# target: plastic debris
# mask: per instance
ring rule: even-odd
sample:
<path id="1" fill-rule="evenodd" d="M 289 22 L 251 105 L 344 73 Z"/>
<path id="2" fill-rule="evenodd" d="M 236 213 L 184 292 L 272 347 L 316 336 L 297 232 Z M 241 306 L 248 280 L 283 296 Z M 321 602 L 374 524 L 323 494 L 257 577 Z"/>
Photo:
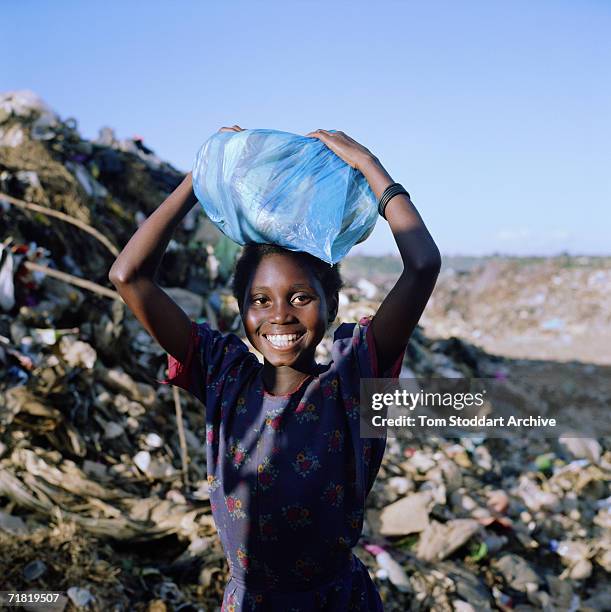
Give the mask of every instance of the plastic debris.
<path id="1" fill-rule="evenodd" d="M 561 436 L 559 439 L 559 443 L 564 450 L 569 454 L 571 458 L 578 459 L 586 459 L 596 464 L 600 462 L 602 452 L 602 448 L 600 444 L 597 440 L 589 438 Z"/>
<path id="2" fill-rule="evenodd" d="M 513 554 L 505 554 L 494 562 L 494 566 L 503 577 L 508 585 L 515 590 L 524 592 L 529 591 L 536 590 L 541 581 L 539 576 L 523 558 Z"/>
<path id="3" fill-rule="evenodd" d="M 379 546 L 373 545 L 365 545 L 365 549 L 374 556 L 379 567 L 386 572 L 382 575 L 388 578 L 393 585 L 402 592 L 409 592 L 411 589 L 409 581 L 404 569 L 392 557 L 389 553 Z"/>
<path id="4" fill-rule="evenodd" d="M 0 245 L 0 308 L 6 311 L 11 310 L 15 304 L 13 274 L 13 258 L 12 254 L 8 248 L 1 244 Z"/>
<path id="5" fill-rule="evenodd" d="M 432 521 L 428 527 L 422 534 L 417 551 L 417 556 L 426 561 L 442 560 L 450 555 L 468 541 L 481 528 L 477 521 L 468 519 L 456 519 L 445 524 L 440 523 L 436 521 Z"/>
<path id="6" fill-rule="evenodd" d="M 401 499 L 396 502 L 385 507 L 381 512 L 379 516 L 379 534 L 386 536 L 395 536 L 406 535 L 423 531 L 428 527 L 429 521 L 428 517 L 429 513 L 428 508 L 432 506 L 432 495 L 428 492 L 415 493 Z"/>
<path id="7" fill-rule="evenodd" d="M 149 447 L 154 448 L 161 448 L 163 445 L 163 439 L 158 434 L 154 433 L 148 433 L 145 438 L 145 442 Z"/>
<path id="8" fill-rule="evenodd" d="M 59 346 L 60 351 L 63 357 L 68 364 L 73 367 L 81 367 L 89 369 L 93 368 L 97 357 L 97 353 L 88 343 L 72 339 L 67 336 L 63 336 L 60 341 Z"/>
<path id="9" fill-rule="evenodd" d="M 0 511 L 0 529 L 10 534 L 17 535 L 23 535 L 28 533 L 28 530 L 24 522 L 20 517 L 12 515 L 2 511 Z"/>
<path id="10" fill-rule="evenodd" d="M 30 582 L 38 579 L 44 574 L 47 569 L 46 565 L 43 561 L 39 560 L 35 560 L 27 564 L 23 569 L 23 575 L 26 581 Z"/>
<path id="11" fill-rule="evenodd" d="M 63 120 L 33 95 L 0 95 L 0 140 L 11 144 L 0 148 L 0 210 L 2 218 L 0 286 L 12 286 L 0 311 L 0 568 L 4 589 L 25 590 L 45 585 L 74 595 L 64 606 L 104 610 L 133 610 L 137 601 L 148 610 L 218 609 L 229 570 L 211 516 L 205 449 L 205 414 L 198 402 L 181 393 L 189 480 L 184 484 L 172 390 L 155 383 L 166 375 L 167 357 L 120 301 L 27 266 L 34 263 L 92 281 L 105 289 L 113 251 L 90 232 L 54 217 L 9 203 L 8 198 L 53 208 L 106 236 L 112 248 L 120 248 L 181 180 L 183 175 L 155 155 L 140 137 L 121 139 L 108 128 L 94 142 L 81 138 L 74 120 Z M 380 471 L 367 502 L 364 543 L 380 547 L 371 554 L 359 544 L 354 551 L 368 567 L 389 610 L 489 610 L 493 609 L 601 610 L 611 599 L 607 577 L 611 569 L 611 498 L 608 487 L 611 459 L 608 439 L 564 437 L 558 441 L 530 437 L 501 440 L 472 435 L 464 438 L 390 439 Z M 596 398 L 595 378 L 609 374 L 599 363 L 609 358 L 607 335 L 609 311 L 609 261 L 602 258 L 560 258 L 528 262 L 495 259 L 479 260 L 470 272 L 459 260 L 446 260 L 434 296 L 410 341 L 401 372 L 404 377 L 424 376 L 483 377 L 512 381 L 518 390 L 544 405 L 548 390 L 527 387 L 524 380 L 554 368 L 561 383 L 556 391 L 579 406 Z M 242 335 L 239 315 L 228 285 L 238 248 L 196 209 L 197 214 L 179 226 L 159 272 L 159 282 L 193 318 Z M 402 271 L 399 259 L 351 256 L 343 260 L 339 321 L 353 321 L 375 311 Z M 328 359 L 332 330 L 316 351 L 318 360 Z M 551 358 L 581 359 L 592 363 L 545 361 Z M 558 318 L 564 325 L 543 325 Z"/>
<path id="12" fill-rule="evenodd" d="M 84 607 L 93 601 L 94 597 L 88 589 L 80 587 L 73 586 L 67 590 L 67 594 L 71 601 L 78 607 Z"/>

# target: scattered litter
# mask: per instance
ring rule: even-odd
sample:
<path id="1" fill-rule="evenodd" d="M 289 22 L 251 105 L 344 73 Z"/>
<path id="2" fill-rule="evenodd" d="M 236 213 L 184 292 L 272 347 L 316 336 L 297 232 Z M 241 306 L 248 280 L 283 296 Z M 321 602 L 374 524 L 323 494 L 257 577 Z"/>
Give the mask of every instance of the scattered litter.
<path id="1" fill-rule="evenodd" d="M 524 592 L 536 590 L 540 582 L 539 576 L 523 558 L 514 554 L 505 554 L 498 559 L 493 565 L 503 577 L 508 586 L 518 591 Z"/>
<path id="2" fill-rule="evenodd" d="M 94 600 L 93 596 L 90 591 L 85 588 L 77 587 L 73 586 L 67 590 L 67 594 L 71 601 L 78 607 L 84 607 Z"/>
<path id="3" fill-rule="evenodd" d="M 31 91 L 0 95 L 0 193 L 3 234 L 0 238 L 0 566 L 4 589 L 25 590 L 46 585 L 68 592 L 69 608 L 132 610 L 136 599 L 145 610 L 218 609 L 229 570 L 211 516 L 204 438 L 205 412 L 192 397 L 181 394 L 184 446 L 179 438 L 173 390 L 154 383 L 166 375 L 167 357 L 110 288 L 107 275 L 115 253 L 182 179 L 181 173 L 157 157 L 140 137 L 121 139 L 108 127 L 93 142 L 82 139 L 73 120 L 63 120 Z M 608 440 L 576 437 L 496 440 L 475 437 L 389 440 L 382 467 L 367 502 L 364 545 L 354 550 L 371 571 L 388 610 L 482 610 L 501 609 L 598 610 L 611 600 L 607 574 L 611 571 L 611 498 L 608 487 L 611 459 Z M 589 331 L 603 339 L 609 316 L 609 274 L 592 258 L 572 258 L 566 267 L 556 262 L 527 265 L 491 260 L 471 271 L 445 269 L 420 325 L 414 330 L 401 371 L 404 378 L 428 375 L 522 380 L 522 376 L 562 368 L 562 391 L 570 401 L 586 402 L 589 378 L 601 375 L 596 363 L 525 361 L 485 353 L 496 343 L 506 355 L 517 347 L 507 339 L 533 336 L 553 345 L 555 334 L 571 334 L 573 351 Z M 238 248 L 199 213 L 178 227 L 159 273 L 159 282 L 191 318 L 243 336 L 237 306 L 228 286 Z M 374 313 L 401 271 L 399 260 L 350 257 L 342 261 L 344 280 L 337 321 L 353 321 Z M 328 360 L 333 329 L 317 350 L 318 360 Z"/>
<path id="4" fill-rule="evenodd" d="M 395 561 L 389 553 L 379 546 L 373 545 L 366 545 L 364 548 L 374 556 L 379 567 L 378 573 L 378 577 L 389 580 L 400 592 L 409 592 L 411 589 L 407 574 L 400 564 Z"/>
<path id="5" fill-rule="evenodd" d="M 36 560 L 29 563 L 24 567 L 23 571 L 23 575 L 26 581 L 31 582 L 36 580 L 42 576 L 45 572 L 47 568 L 46 564 L 40 560 Z"/>
<path id="6" fill-rule="evenodd" d="M 417 551 L 417 556 L 424 560 L 429 561 L 442 560 L 446 558 L 468 541 L 481 528 L 477 521 L 469 519 L 456 519 L 443 524 L 434 520 L 422 534 Z"/>

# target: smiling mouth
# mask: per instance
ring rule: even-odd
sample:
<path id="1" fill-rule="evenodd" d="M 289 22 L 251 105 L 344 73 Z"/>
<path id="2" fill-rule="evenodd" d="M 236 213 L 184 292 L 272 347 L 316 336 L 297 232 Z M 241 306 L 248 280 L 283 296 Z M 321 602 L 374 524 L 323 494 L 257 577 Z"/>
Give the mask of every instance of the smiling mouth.
<path id="1" fill-rule="evenodd" d="M 273 348 L 282 350 L 291 348 L 297 344 L 305 334 L 305 332 L 298 334 L 274 334 L 264 335 L 263 337 L 271 344 Z"/>

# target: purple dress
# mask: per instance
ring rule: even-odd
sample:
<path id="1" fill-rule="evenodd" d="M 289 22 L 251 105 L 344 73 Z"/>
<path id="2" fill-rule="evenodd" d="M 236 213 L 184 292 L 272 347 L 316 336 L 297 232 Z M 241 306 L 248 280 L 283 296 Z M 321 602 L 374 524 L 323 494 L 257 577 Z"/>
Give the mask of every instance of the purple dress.
<path id="1" fill-rule="evenodd" d="M 359 402 L 360 378 L 379 376 L 369 316 L 356 323 L 340 325 L 334 336 L 330 363 L 317 366 L 317 375 L 311 375 L 289 394 L 277 396 L 264 391 L 261 363 L 236 334 L 222 334 L 205 324 L 192 323 L 191 344 L 184 364 L 169 356 L 169 377 L 162 383 L 177 385 L 197 397 L 205 404 L 207 471 L 212 513 L 232 575 L 225 589 L 221 612 L 298 611 L 383 611 L 381 599 L 363 563 L 352 552 L 362 531 L 365 501 L 379 470 L 387 440 L 359 437 Z M 397 378 L 404 355 L 400 356 L 390 371 L 382 374 Z"/>

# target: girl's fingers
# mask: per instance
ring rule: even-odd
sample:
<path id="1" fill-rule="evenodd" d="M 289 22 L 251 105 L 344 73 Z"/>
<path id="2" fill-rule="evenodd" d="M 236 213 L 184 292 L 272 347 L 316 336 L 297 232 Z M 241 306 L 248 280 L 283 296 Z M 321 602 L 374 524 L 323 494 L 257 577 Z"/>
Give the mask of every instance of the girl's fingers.
<path id="1" fill-rule="evenodd" d="M 326 130 L 319 129 L 314 131 L 307 134 L 306 137 L 314 137 L 316 138 L 325 137 L 330 135 L 327 130 Z"/>
<path id="2" fill-rule="evenodd" d="M 236 124 L 235 124 L 231 127 L 223 127 L 219 129 L 219 132 L 233 131 L 234 132 L 244 131 L 244 128 L 242 128 Z"/>

